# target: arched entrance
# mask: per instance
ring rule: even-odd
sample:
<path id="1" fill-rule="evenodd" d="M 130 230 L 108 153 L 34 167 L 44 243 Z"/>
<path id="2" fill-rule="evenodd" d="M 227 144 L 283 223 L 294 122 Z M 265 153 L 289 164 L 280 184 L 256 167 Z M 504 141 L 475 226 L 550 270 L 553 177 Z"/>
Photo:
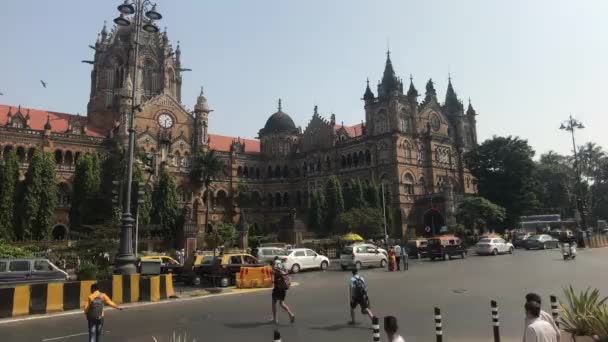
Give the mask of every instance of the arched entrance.
<path id="1" fill-rule="evenodd" d="M 442 227 L 445 226 L 445 222 L 444 218 L 441 214 L 437 208 L 431 208 L 426 211 L 424 215 L 424 219 L 425 233 L 427 235 L 439 235 Z M 429 227 L 431 231 L 427 231 L 427 227 Z"/>
<path id="2" fill-rule="evenodd" d="M 68 236 L 68 230 L 66 226 L 62 224 L 57 224 L 59 225 L 54 226 L 52 230 L 52 236 L 53 240 L 66 240 Z"/>

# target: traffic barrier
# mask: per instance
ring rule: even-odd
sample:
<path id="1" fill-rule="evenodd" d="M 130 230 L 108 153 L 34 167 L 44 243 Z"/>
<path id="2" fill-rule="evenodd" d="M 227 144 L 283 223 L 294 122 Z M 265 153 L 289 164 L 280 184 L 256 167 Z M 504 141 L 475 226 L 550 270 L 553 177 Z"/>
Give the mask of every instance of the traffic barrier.
<path id="1" fill-rule="evenodd" d="M 493 330 L 494 342 L 500 342 L 499 322 L 499 318 L 497 302 L 495 300 L 491 300 L 491 310 L 492 318 Z"/>
<path id="2" fill-rule="evenodd" d="M 273 337 L 273 341 L 276 342 L 281 342 L 281 336 L 279 331 L 278 330 L 274 330 Z"/>
<path id="3" fill-rule="evenodd" d="M 551 309 L 552 317 L 555 322 L 556 325 L 559 329 L 558 317 L 559 319 L 559 313 L 558 308 L 557 299 L 555 295 L 551 295 L 550 298 L 551 305 Z"/>
<path id="4" fill-rule="evenodd" d="M 171 274 L 163 275 L 147 278 L 142 278 L 138 273 L 129 275 L 114 275 L 111 280 L 62 282 L 21 285 L 0 289 L 0 318 L 6 318 L 36 314 L 41 314 L 81 309 L 86 305 L 92 283 L 97 283 L 101 292 L 105 293 L 117 304 L 138 302 L 143 300 L 156 301 L 175 297 Z"/>
<path id="5" fill-rule="evenodd" d="M 272 280 L 271 276 L 272 268 L 269 266 L 262 267 L 241 267 L 239 272 L 236 276 L 236 284 L 237 288 L 263 288 L 272 286 Z"/>
<path id="6" fill-rule="evenodd" d="M 441 312 L 439 307 L 435 307 L 434 309 L 435 317 L 436 337 L 436 342 L 442 342 L 443 331 L 442 330 L 442 319 Z"/>
<path id="7" fill-rule="evenodd" d="M 374 316 L 372 319 L 372 324 L 373 334 L 372 332 L 373 341 L 376 342 L 380 341 L 380 328 L 379 321 L 378 317 Z"/>

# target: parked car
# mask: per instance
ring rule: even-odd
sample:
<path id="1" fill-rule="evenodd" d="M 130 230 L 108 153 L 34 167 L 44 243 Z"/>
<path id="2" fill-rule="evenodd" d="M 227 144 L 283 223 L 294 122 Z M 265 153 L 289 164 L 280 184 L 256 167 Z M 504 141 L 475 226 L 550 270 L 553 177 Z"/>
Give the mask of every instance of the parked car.
<path id="1" fill-rule="evenodd" d="M 523 232 L 518 232 L 520 233 L 515 233 L 512 240 L 513 245 L 515 248 L 524 247 L 525 240 L 526 240 L 532 236 L 532 234 L 531 233 Z"/>
<path id="2" fill-rule="evenodd" d="M 386 267 L 388 258 L 388 254 L 387 251 L 372 244 L 354 244 L 343 248 L 340 255 L 341 268 L 345 270 L 353 267 L 357 269 L 364 267 Z"/>
<path id="3" fill-rule="evenodd" d="M 535 235 L 529 238 L 525 241 L 524 246 L 527 249 L 539 249 L 558 248 L 558 240 L 546 234 L 538 234 L 540 235 Z"/>
<path id="4" fill-rule="evenodd" d="M 514 245 L 510 243 L 501 238 L 483 238 L 475 245 L 475 250 L 478 255 L 497 255 L 503 253 L 507 253 L 512 254 L 514 249 Z"/>
<path id="5" fill-rule="evenodd" d="M 167 274 L 171 273 L 177 277 L 175 279 L 179 278 L 184 268 L 178 261 L 169 256 L 157 255 L 150 255 L 148 256 L 143 256 L 140 258 L 142 261 L 147 260 L 157 260 L 161 262 L 161 274 Z"/>
<path id="6" fill-rule="evenodd" d="M 47 259 L 35 258 L 21 258 L 17 259 L 0 259 L 0 284 L 34 283 L 54 281 L 65 281 L 70 279 L 68 273 L 62 270 Z"/>
<path id="7" fill-rule="evenodd" d="M 440 236 L 428 239 L 427 253 L 431 260 L 433 261 L 437 258 L 448 260 L 455 256 L 458 256 L 464 259 L 467 253 L 467 249 L 463 246 L 462 242 L 458 237 L 452 236 Z"/>
<path id="8" fill-rule="evenodd" d="M 427 256 L 428 239 L 417 239 L 415 240 L 411 240 L 407 242 L 406 247 L 408 251 L 408 256 L 411 257 L 415 257 L 419 259 Z"/>
<path id="9" fill-rule="evenodd" d="M 259 263 L 265 264 L 272 265 L 276 256 L 279 256 L 279 258 L 283 258 L 289 254 L 285 249 L 277 247 L 259 247 L 257 251 L 257 256 Z"/>
<path id="10" fill-rule="evenodd" d="M 202 261 L 199 265 L 195 265 L 191 276 L 188 283 L 198 286 L 202 283 L 203 279 L 206 279 L 218 281 L 221 287 L 225 287 L 236 283 L 236 274 L 239 273 L 242 266 L 249 267 L 256 267 L 267 266 L 263 264 L 260 264 L 258 260 L 250 254 L 242 253 L 231 253 L 215 257 L 215 262 L 212 255 L 207 255 L 203 256 Z"/>
<path id="11" fill-rule="evenodd" d="M 325 270 L 329 267 L 330 263 L 329 259 L 325 256 L 321 255 L 310 249 L 301 248 L 297 248 L 289 251 L 287 255 L 282 258 L 282 261 L 285 268 L 293 273 L 297 273 L 301 270 L 308 269 L 318 269 Z"/>

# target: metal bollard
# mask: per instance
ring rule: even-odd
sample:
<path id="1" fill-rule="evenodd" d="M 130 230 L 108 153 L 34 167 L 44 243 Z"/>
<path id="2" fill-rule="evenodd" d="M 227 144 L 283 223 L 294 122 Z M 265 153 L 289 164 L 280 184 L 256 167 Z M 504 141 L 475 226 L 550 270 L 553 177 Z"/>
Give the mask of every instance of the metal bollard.
<path id="1" fill-rule="evenodd" d="M 435 315 L 436 336 L 436 342 L 442 342 L 442 337 L 443 333 L 442 328 L 442 318 L 441 314 L 440 309 L 439 307 L 435 307 L 434 311 Z"/>
<path id="2" fill-rule="evenodd" d="M 559 319 L 559 313 L 558 308 L 557 299 L 555 295 L 551 295 L 550 297 L 551 305 L 551 309 L 552 317 L 555 322 L 556 325 L 559 329 L 558 317 Z"/>
<path id="3" fill-rule="evenodd" d="M 380 341 L 380 328 L 379 321 L 378 317 L 374 316 L 372 319 L 373 338 L 373 341 L 376 342 Z"/>
<path id="4" fill-rule="evenodd" d="M 273 337 L 274 342 L 281 342 L 281 336 L 278 330 L 274 330 L 274 339 Z"/>
<path id="5" fill-rule="evenodd" d="M 496 342 L 500 342 L 499 322 L 499 318 L 497 302 L 495 300 L 491 300 L 491 307 L 492 315 L 493 329 L 494 341 Z"/>

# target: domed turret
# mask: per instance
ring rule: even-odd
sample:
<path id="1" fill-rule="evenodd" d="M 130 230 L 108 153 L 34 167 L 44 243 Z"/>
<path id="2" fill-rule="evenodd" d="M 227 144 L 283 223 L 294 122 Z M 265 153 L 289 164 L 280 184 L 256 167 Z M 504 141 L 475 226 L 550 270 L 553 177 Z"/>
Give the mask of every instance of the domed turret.
<path id="1" fill-rule="evenodd" d="M 271 115 L 267 121 L 264 127 L 260 132 L 261 134 L 268 133 L 276 133 L 283 132 L 290 133 L 298 130 L 294 122 L 290 116 L 282 111 L 282 104 L 279 98 L 278 111 Z"/>
<path id="2" fill-rule="evenodd" d="M 209 107 L 208 102 L 205 96 L 204 95 L 203 87 L 201 87 L 201 91 L 198 97 L 197 98 L 197 102 L 195 106 L 195 111 L 201 112 L 205 112 L 209 113 L 211 111 Z"/>

